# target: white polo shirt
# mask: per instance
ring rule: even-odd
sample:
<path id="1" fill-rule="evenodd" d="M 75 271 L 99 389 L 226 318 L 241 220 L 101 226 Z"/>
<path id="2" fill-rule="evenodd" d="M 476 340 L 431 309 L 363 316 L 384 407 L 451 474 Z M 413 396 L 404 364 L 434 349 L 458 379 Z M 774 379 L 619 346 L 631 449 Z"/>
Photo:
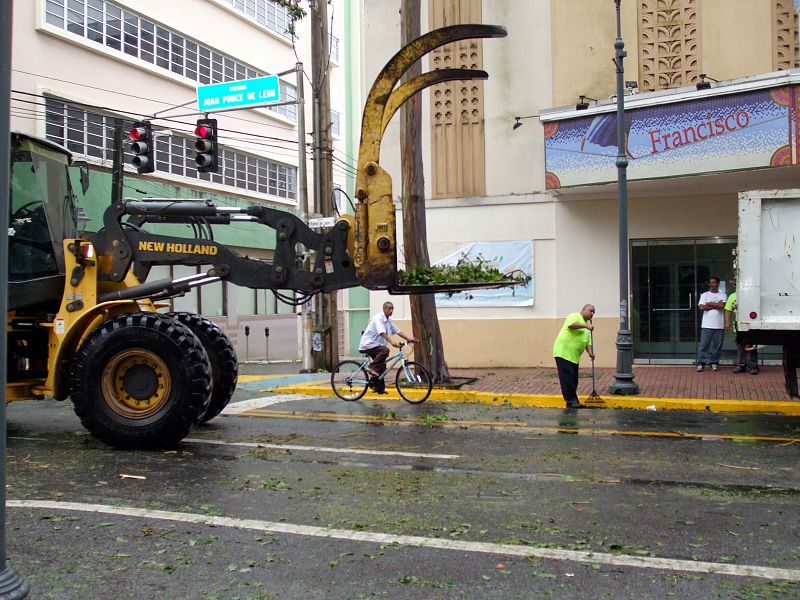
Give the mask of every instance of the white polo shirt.
<path id="1" fill-rule="evenodd" d="M 386 333 L 389 335 L 397 334 L 400 330 L 394 324 L 390 318 L 386 317 L 382 311 L 373 316 L 368 326 L 362 335 L 359 345 L 359 351 L 364 351 L 377 346 L 387 346 L 388 342 L 379 334 Z"/>

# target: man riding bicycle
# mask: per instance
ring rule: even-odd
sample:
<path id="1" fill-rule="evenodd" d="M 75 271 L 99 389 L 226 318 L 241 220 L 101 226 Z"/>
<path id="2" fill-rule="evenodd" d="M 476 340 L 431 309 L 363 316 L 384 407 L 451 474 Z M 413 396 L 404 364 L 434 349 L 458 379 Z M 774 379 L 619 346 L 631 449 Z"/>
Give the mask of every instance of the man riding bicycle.
<path id="1" fill-rule="evenodd" d="M 373 316 L 368 326 L 363 333 L 359 345 L 359 351 L 369 356 L 372 360 L 366 369 L 370 377 L 370 384 L 377 393 L 386 394 L 384 381 L 378 378 L 385 369 L 385 363 L 389 353 L 388 345 L 400 348 L 400 346 L 391 341 L 391 335 L 397 335 L 409 342 L 418 342 L 417 338 L 409 337 L 402 333 L 396 326 L 391 319 L 394 309 L 393 303 L 388 301 L 383 304 L 382 311 Z"/>

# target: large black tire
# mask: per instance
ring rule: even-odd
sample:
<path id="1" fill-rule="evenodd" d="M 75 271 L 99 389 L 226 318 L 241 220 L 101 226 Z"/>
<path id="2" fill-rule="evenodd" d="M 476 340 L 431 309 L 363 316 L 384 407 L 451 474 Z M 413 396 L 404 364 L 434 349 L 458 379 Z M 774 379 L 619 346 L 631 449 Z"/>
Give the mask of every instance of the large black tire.
<path id="1" fill-rule="evenodd" d="M 198 338 L 207 352 L 210 361 L 212 380 L 211 396 L 208 408 L 200 420 L 201 424 L 209 421 L 218 415 L 228 404 L 235 391 L 238 378 L 238 362 L 235 350 L 224 331 L 213 322 L 196 314 L 180 312 L 170 314 L 177 320 L 190 328 Z"/>
<path id="2" fill-rule="evenodd" d="M 88 430 L 103 442 L 120 449 L 161 449 L 174 447 L 188 434 L 206 411 L 210 400 L 211 368 L 206 351 L 192 330 L 169 316 L 153 313 L 136 312 L 120 316 L 110 320 L 91 333 L 80 347 L 70 366 L 69 389 L 75 412 Z"/>

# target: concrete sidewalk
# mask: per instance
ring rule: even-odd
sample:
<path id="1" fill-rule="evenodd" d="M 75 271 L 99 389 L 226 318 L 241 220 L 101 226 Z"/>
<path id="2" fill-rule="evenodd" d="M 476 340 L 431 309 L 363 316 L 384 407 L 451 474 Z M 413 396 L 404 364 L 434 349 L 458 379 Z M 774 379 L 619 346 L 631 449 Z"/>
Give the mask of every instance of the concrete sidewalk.
<path id="1" fill-rule="evenodd" d="M 635 382 L 639 385 L 640 394 L 636 396 L 613 396 L 607 392 L 614 379 L 615 368 L 596 369 L 596 390 L 602 400 L 593 404 L 598 408 L 619 408 L 649 410 L 696 410 L 718 412 L 767 412 L 800 415 L 800 402 L 791 399 L 784 389 L 784 379 L 782 366 L 764 366 L 758 375 L 732 373 L 732 366 L 722 366 L 718 372 L 706 371 L 697 374 L 694 366 L 634 366 Z M 476 380 L 455 389 L 435 387 L 428 402 L 477 402 L 489 404 L 560 408 L 564 406 L 555 368 L 483 368 L 479 369 L 451 369 L 451 376 Z M 298 374 L 297 364 L 269 365 L 247 363 L 242 366 L 240 385 L 253 390 L 333 396 L 328 373 Z M 580 399 L 584 402 L 592 392 L 591 368 L 582 367 L 578 391 Z M 367 393 L 368 398 L 400 398 L 390 385 L 388 397 Z"/>

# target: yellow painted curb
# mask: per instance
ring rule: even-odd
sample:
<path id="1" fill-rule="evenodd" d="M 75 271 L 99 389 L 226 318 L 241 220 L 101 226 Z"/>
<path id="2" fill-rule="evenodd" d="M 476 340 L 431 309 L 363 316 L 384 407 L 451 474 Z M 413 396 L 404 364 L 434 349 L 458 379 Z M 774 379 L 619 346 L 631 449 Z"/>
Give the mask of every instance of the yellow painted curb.
<path id="1" fill-rule="evenodd" d="M 247 375 L 239 374 L 237 378 L 239 382 L 251 382 L 264 380 L 282 378 L 287 376 L 285 375 Z"/>
<path id="2" fill-rule="evenodd" d="M 777 413 L 794 416 L 800 416 L 800 402 L 789 401 L 784 402 L 761 400 L 734 400 L 679 398 L 661 398 L 625 396 L 605 396 L 602 403 L 586 403 L 593 408 L 652 410 L 660 411 L 669 410 L 683 410 L 717 412 L 772 413 Z M 434 387 L 428 402 L 446 402 L 479 403 L 493 405 L 507 405 L 525 407 L 556 408 L 564 408 L 564 400 L 560 395 L 504 393 L 438 388 Z M 313 385 L 301 384 L 285 386 L 263 391 L 268 392 L 331 396 L 335 395 L 328 381 Z M 379 395 L 369 392 L 364 397 L 379 399 L 401 399 L 395 390 L 387 387 L 388 395 Z"/>

